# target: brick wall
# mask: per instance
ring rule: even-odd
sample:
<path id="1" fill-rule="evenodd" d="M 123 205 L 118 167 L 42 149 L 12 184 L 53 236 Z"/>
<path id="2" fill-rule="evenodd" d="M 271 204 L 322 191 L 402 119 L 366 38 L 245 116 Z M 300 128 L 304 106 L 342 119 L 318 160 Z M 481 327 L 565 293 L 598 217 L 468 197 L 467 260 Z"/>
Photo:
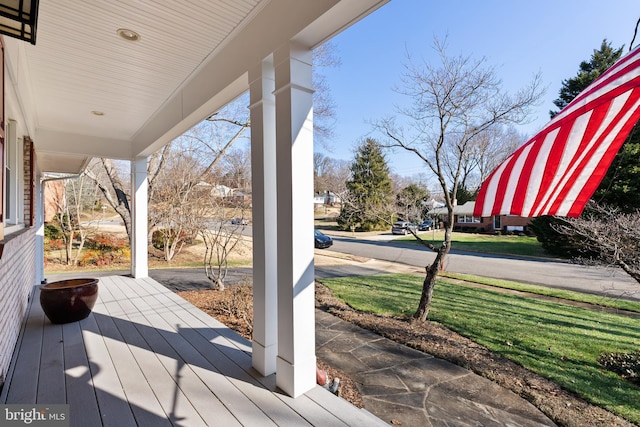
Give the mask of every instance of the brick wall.
<path id="1" fill-rule="evenodd" d="M 500 224 L 504 227 L 509 226 L 528 226 L 531 221 L 531 218 L 518 216 L 503 216 L 502 219 L 502 224 Z"/>
<path id="2" fill-rule="evenodd" d="M 5 239 L 0 262 L 0 383 L 4 383 L 14 349 L 21 327 L 31 293 L 36 283 L 36 267 L 35 228 L 31 227 L 13 234 Z"/>

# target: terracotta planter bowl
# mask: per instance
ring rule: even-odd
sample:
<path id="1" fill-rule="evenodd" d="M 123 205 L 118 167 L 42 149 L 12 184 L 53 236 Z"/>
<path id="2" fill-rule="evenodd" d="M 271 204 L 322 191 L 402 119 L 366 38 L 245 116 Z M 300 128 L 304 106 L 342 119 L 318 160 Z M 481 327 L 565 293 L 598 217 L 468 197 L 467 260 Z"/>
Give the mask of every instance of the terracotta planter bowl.
<path id="1" fill-rule="evenodd" d="M 73 322 L 81 320 L 85 318 L 90 314 L 98 295 L 98 279 L 72 279 L 59 281 L 40 286 L 40 303 L 44 312 L 51 322 L 57 324 L 61 324 Z"/>

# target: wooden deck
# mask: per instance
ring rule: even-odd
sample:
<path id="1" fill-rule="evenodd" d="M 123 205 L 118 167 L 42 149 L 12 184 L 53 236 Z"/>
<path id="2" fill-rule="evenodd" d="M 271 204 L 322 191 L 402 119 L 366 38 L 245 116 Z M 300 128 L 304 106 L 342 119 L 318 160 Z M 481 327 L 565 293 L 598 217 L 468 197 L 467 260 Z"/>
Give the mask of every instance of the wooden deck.
<path id="1" fill-rule="evenodd" d="M 70 404 L 71 426 L 154 426 L 367 426 L 385 423 L 319 387 L 296 399 L 292 399 L 275 388 L 275 376 L 263 377 L 251 368 L 251 343 L 151 279 L 134 279 L 122 276 L 109 276 L 100 279 L 99 299 L 91 315 L 83 321 L 62 325 L 52 325 L 44 315 L 39 304 L 39 292 L 36 288 L 0 399 L 0 403 L 43 404 Z"/>

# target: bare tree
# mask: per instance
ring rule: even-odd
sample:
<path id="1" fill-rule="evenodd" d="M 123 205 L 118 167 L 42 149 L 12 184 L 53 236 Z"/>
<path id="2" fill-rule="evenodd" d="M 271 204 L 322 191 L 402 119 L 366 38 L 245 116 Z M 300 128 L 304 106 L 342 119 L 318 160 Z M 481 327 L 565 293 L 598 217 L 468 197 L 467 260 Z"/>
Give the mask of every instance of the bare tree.
<path id="1" fill-rule="evenodd" d="M 97 196 L 95 187 L 88 185 L 89 181 L 84 175 L 80 177 L 64 181 L 64 191 L 59 196 L 51 199 L 55 206 L 57 211 L 55 219 L 62 231 L 65 253 L 65 260 L 68 265 L 77 265 L 88 237 L 97 231 L 97 218 L 95 209 Z"/>
<path id="2" fill-rule="evenodd" d="M 582 216 L 577 218 L 554 217 L 561 222 L 553 226 L 558 232 L 570 238 L 579 251 L 586 255 L 578 259 L 588 264 L 619 267 L 640 284 L 640 212 L 624 213 L 617 207 L 603 206 L 591 200 Z"/>
<path id="3" fill-rule="evenodd" d="M 481 134 L 475 142 L 474 154 L 475 168 L 472 172 L 476 172 L 477 180 L 474 182 L 461 182 L 468 188 L 478 188 L 483 181 L 487 178 L 489 174 L 513 152 L 527 141 L 528 137 L 518 132 L 512 125 L 508 127 L 492 128 Z"/>
<path id="4" fill-rule="evenodd" d="M 220 182 L 223 183 L 231 188 L 246 192 L 251 192 L 251 154 L 249 146 L 244 148 L 235 148 L 228 151 L 222 160 L 221 172 L 223 176 Z"/>
<path id="5" fill-rule="evenodd" d="M 320 153 L 314 153 L 314 188 L 317 193 L 324 193 L 331 192 L 340 196 L 346 191 L 346 183 L 350 176 L 350 165 L 349 161 L 333 159 Z"/>
<path id="6" fill-rule="evenodd" d="M 240 218 L 244 218 L 243 205 L 239 204 L 230 207 L 229 204 L 224 205 L 215 203 L 215 199 L 210 199 L 213 203 L 210 204 L 210 210 L 215 219 L 205 227 L 200 230 L 206 247 L 203 263 L 206 276 L 212 282 L 212 289 L 220 290 L 224 290 L 225 286 L 224 282 L 228 271 L 229 256 L 243 238 L 242 232 L 246 225 L 241 221 L 238 222 L 228 221 L 228 217 Z"/>
<path id="7" fill-rule="evenodd" d="M 446 54 L 446 44 L 435 38 L 434 46 L 440 58 L 440 64 L 436 66 L 424 61 L 418 63 L 408 56 L 398 92 L 412 100 L 410 107 L 397 109 L 397 113 L 407 124 L 407 130 L 400 126 L 395 118 L 388 118 L 375 123 L 375 128 L 387 137 L 386 147 L 398 147 L 417 156 L 435 175 L 442 191 L 446 208 L 448 212 L 443 243 L 438 247 L 423 241 L 414 234 L 418 240 L 436 253 L 435 262 L 427 267 L 420 303 L 414 315 L 417 319 L 426 320 L 439 267 L 443 262 L 450 249 L 454 207 L 458 188 L 464 179 L 465 167 L 477 153 L 480 138 L 492 129 L 507 124 L 521 123 L 525 121 L 530 108 L 539 100 L 541 93 L 539 76 L 535 76 L 529 85 L 512 96 L 504 92 L 493 68 L 485 66 L 485 59 L 477 60 L 464 56 L 451 57 Z"/>
<path id="8" fill-rule="evenodd" d="M 106 201 L 118 214 L 121 218 L 128 236 L 131 236 L 131 218 L 129 201 L 130 197 L 128 174 L 122 170 L 121 164 L 110 159 L 98 158 L 94 158 L 90 163 L 84 173 L 102 193 Z"/>
<path id="9" fill-rule="evenodd" d="M 158 226 L 160 221 L 167 223 L 167 216 L 179 211 L 174 207 L 182 205 L 195 186 L 212 174 L 225 154 L 236 142 L 242 138 L 250 125 L 245 110 L 233 104 L 223 114 L 217 113 L 150 156 L 147 167 L 149 185 L 148 200 L 150 213 L 148 229 L 151 234 Z M 131 234 L 130 183 L 124 170 L 115 161 L 108 159 L 97 159 L 87 171 L 87 175 L 95 182 L 109 204 L 120 215 L 130 240 Z M 166 172 L 167 164 L 177 165 L 176 156 L 188 162 L 187 158 L 198 159 L 197 163 L 190 163 L 193 168 L 187 171 L 184 167 L 180 170 L 189 173 L 181 177 L 176 177 L 174 172 Z M 173 191 L 173 202 L 168 204 L 167 197 Z M 231 117 L 239 110 L 244 116 Z M 167 175 L 173 175 L 174 181 L 167 179 Z M 158 213 L 157 209 L 168 209 Z"/>
<path id="10" fill-rule="evenodd" d="M 328 143 L 333 135 L 333 129 L 335 117 L 335 104 L 331 96 L 330 87 L 323 72 L 324 69 L 338 67 L 341 62 L 336 53 L 337 49 L 334 43 L 328 42 L 319 46 L 312 51 L 313 71 L 312 81 L 314 90 L 313 99 L 313 113 L 314 117 L 313 124 L 316 142 L 328 149 Z"/>
<path id="11" fill-rule="evenodd" d="M 195 237 L 200 228 L 198 218 L 202 218 L 200 200 L 205 196 L 210 196 L 210 186 L 206 186 L 201 190 L 202 186 L 197 181 L 202 172 L 203 166 L 187 152 L 180 151 L 172 153 L 165 166 L 159 174 L 155 184 L 154 197 L 150 204 L 149 221 L 153 226 L 153 245 L 163 250 L 165 260 L 169 262 L 180 252 L 186 242 Z"/>

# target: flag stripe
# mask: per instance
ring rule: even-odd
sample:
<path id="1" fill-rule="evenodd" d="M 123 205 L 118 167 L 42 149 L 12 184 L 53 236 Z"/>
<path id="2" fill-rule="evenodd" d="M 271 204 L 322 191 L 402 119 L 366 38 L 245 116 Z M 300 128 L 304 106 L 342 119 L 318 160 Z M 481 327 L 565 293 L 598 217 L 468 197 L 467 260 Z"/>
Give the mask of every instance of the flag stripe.
<path id="1" fill-rule="evenodd" d="M 599 185 L 628 134 L 640 117 L 640 46 L 622 58 L 581 93 L 546 125 L 540 132 L 510 156 L 492 172 L 482 185 L 476 201 L 474 215 L 485 216 L 508 214 L 527 216 L 553 215 L 578 216 Z"/>

